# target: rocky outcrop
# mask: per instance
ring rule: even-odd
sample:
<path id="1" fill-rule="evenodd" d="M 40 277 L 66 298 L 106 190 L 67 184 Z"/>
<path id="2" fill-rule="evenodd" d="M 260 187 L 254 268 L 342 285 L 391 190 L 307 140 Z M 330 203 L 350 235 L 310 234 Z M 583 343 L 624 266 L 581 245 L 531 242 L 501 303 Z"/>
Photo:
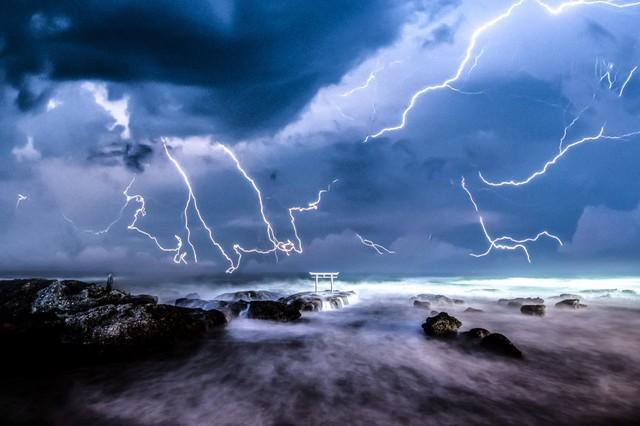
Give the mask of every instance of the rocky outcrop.
<path id="1" fill-rule="evenodd" d="M 16 353 L 46 350 L 50 353 L 63 353 L 67 355 L 108 354 L 135 355 L 152 351 L 158 348 L 171 346 L 179 341 L 193 341 L 203 336 L 208 330 L 224 325 L 227 321 L 222 312 L 187 309 L 174 306 L 157 304 L 156 297 L 145 295 L 132 295 L 122 291 L 80 281 L 26 280 L 0 281 L 0 341 L 3 347 L 9 348 Z"/>
<path id="2" fill-rule="evenodd" d="M 498 304 L 513 308 L 519 308 L 523 305 L 540 305 L 544 304 L 544 299 L 537 297 L 535 298 L 529 297 L 525 298 L 501 299 L 498 300 Z"/>
<path id="3" fill-rule="evenodd" d="M 299 310 L 294 306 L 285 304 L 285 303 L 274 301 L 254 301 L 249 304 L 249 307 L 247 313 L 247 318 L 285 322 L 296 321 L 301 315 Z"/>
<path id="4" fill-rule="evenodd" d="M 554 300 L 563 299 L 582 299 L 583 297 L 579 295 L 566 293 L 562 293 L 562 294 L 555 296 L 550 297 L 550 299 L 556 299 Z"/>
<path id="5" fill-rule="evenodd" d="M 439 338 L 453 338 L 457 336 L 458 330 L 462 324 L 459 320 L 452 316 L 451 316 L 444 312 L 442 312 L 432 317 L 428 317 L 422 327 L 427 336 Z"/>
<path id="6" fill-rule="evenodd" d="M 579 309 L 585 308 L 588 306 L 586 305 L 581 303 L 580 299 L 567 299 L 559 302 L 554 305 L 558 308 Z"/>
<path id="7" fill-rule="evenodd" d="M 505 336 L 499 333 L 491 333 L 479 341 L 479 347 L 486 351 L 490 352 L 497 355 L 520 359 L 523 358 L 522 352 Z"/>
<path id="8" fill-rule="evenodd" d="M 490 332 L 483 328 L 474 328 L 460 334 L 460 338 L 463 343 L 468 344 L 479 344 L 481 340 L 490 334 Z"/>
<path id="9" fill-rule="evenodd" d="M 482 313 L 485 312 L 481 309 L 473 308 L 474 307 L 469 307 L 464 310 L 465 313 Z"/>
<path id="10" fill-rule="evenodd" d="M 425 309 L 429 310 L 431 307 L 431 303 L 427 301 L 415 300 L 414 301 L 413 306 L 415 307 L 413 308 Z"/>
<path id="11" fill-rule="evenodd" d="M 427 301 L 434 304 L 447 305 L 459 304 L 463 304 L 465 302 L 460 299 L 453 299 L 443 295 L 437 294 L 419 294 L 411 298 L 412 300 L 423 301 Z"/>
<path id="12" fill-rule="evenodd" d="M 216 309 L 222 309 L 227 307 L 231 304 L 229 302 L 217 300 L 204 300 L 197 298 L 180 298 L 175 300 L 175 306 L 194 309 L 201 309 L 206 311 Z"/>
<path id="13" fill-rule="evenodd" d="M 279 301 L 288 305 L 296 307 L 300 311 L 319 311 L 333 309 L 340 309 L 351 304 L 353 299 L 357 294 L 353 291 L 332 291 L 328 290 L 319 292 L 302 292 L 280 298 Z"/>
<path id="14" fill-rule="evenodd" d="M 228 293 L 224 293 L 217 296 L 214 299 L 218 301 L 234 302 L 242 300 L 247 302 L 258 301 L 273 301 L 278 299 L 280 295 L 276 293 L 264 290 L 250 290 L 246 291 L 241 291 Z"/>
<path id="15" fill-rule="evenodd" d="M 522 305 L 520 309 L 520 311 L 522 314 L 534 316 L 544 316 L 545 314 L 545 305 Z"/>

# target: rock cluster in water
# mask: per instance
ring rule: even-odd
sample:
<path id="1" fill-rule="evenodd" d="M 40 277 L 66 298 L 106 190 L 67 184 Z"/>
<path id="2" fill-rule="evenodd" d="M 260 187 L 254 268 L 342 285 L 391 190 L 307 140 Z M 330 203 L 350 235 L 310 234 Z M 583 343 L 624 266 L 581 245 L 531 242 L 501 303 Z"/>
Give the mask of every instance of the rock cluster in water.
<path id="1" fill-rule="evenodd" d="M 433 338 L 444 339 L 448 341 L 457 343 L 465 349 L 472 350 L 482 350 L 497 355 L 514 358 L 523 358 L 522 352 L 505 336 L 499 333 L 494 333 L 482 328 L 473 328 L 468 331 L 462 333 L 458 333 L 459 328 L 462 326 L 462 322 L 445 312 L 441 312 L 436 315 L 426 319 L 422 326 L 426 335 Z"/>
<path id="2" fill-rule="evenodd" d="M 105 355 L 118 354 L 133 355 L 158 348 L 171 346 L 179 341 L 194 341 L 204 336 L 207 331 L 224 325 L 226 321 L 225 315 L 218 310 L 187 309 L 170 305 L 158 304 L 156 297 L 145 295 L 132 295 L 122 291 L 100 285 L 71 280 L 24 279 L 20 280 L 0 281 L 0 339 L 3 347 L 15 352 L 43 349 L 71 355 Z"/>

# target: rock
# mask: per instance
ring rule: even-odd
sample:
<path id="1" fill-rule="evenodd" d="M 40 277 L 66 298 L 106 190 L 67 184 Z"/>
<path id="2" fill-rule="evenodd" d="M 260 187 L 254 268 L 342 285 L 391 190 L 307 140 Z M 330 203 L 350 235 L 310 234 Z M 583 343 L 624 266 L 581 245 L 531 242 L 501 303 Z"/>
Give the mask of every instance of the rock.
<path id="1" fill-rule="evenodd" d="M 582 290 L 579 292 L 584 293 L 596 294 L 599 293 L 610 293 L 615 292 L 618 290 L 614 288 L 615 289 L 594 289 Z"/>
<path id="2" fill-rule="evenodd" d="M 415 308 L 426 309 L 430 309 L 431 307 L 431 303 L 427 301 L 414 300 L 413 307 Z"/>
<path id="3" fill-rule="evenodd" d="M 550 297 L 550 299 L 582 299 L 583 297 L 579 295 L 573 294 L 564 293 L 559 295 Z"/>
<path id="4" fill-rule="evenodd" d="M 247 312 L 247 318 L 285 322 L 295 321 L 301 316 L 300 311 L 295 307 L 281 302 L 273 301 L 253 301 L 249 303 L 249 308 Z"/>
<path id="5" fill-rule="evenodd" d="M 626 289 L 625 290 L 621 290 L 621 293 L 628 295 L 637 295 L 637 292 L 633 291 L 635 290 Z"/>
<path id="6" fill-rule="evenodd" d="M 519 308 L 523 305 L 540 305 L 544 304 L 544 300 L 541 298 L 534 298 L 529 297 L 525 298 L 501 299 L 497 300 L 499 304 L 514 308 Z"/>
<path id="7" fill-rule="evenodd" d="M 497 333 L 492 333 L 481 339 L 479 347 L 489 352 L 502 356 L 521 359 L 523 356 L 522 352 L 504 335 Z"/>
<path id="8" fill-rule="evenodd" d="M 521 314 L 536 316 L 544 316 L 545 314 L 545 305 L 522 305 L 520 309 Z"/>
<path id="9" fill-rule="evenodd" d="M 460 338 L 463 343 L 470 344 L 479 344 L 482 339 L 490 334 L 488 330 L 481 328 L 474 328 L 464 332 L 460 333 Z"/>
<path id="10" fill-rule="evenodd" d="M 485 312 L 481 309 L 477 309 L 472 307 L 469 307 L 463 312 L 468 313 L 482 313 Z"/>
<path id="11" fill-rule="evenodd" d="M 243 300 L 248 302 L 255 301 L 272 301 L 276 300 L 281 296 L 273 292 L 263 290 L 259 290 L 255 291 L 251 290 L 252 291 L 243 291 L 228 293 L 220 294 L 213 299 L 217 300 L 229 302 L 233 302 Z"/>
<path id="12" fill-rule="evenodd" d="M 357 294 L 353 291 L 335 291 L 325 290 L 327 291 L 315 292 L 302 292 L 298 293 L 278 299 L 281 302 L 295 307 L 300 311 L 320 311 L 328 309 L 340 309 L 352 303 L 351 299 Z"/>
<path id="13" fill-rule="evenodd" d="M 175 306 L 194 309 L 201 309 L 206 311 L 216 309 L 221 309 L 226 307 L 230 304 L 228 302 L 216 300 L 205 300 L 188 298 L 180 298 L 175 301 Z"/>
<path id="14" fill-rule="evenodd" d="M 442 338 L 451 338 L 456 336 L 459 328 L 463 324 L 457 319 L 449 315 L 445 312 L 442 312 L 437 315 L 432 317 L 428 317 L 422 327 L 425 333 L 426 334 L 431 337 Z"/>
<path id="15" fill-rule="evenodd" d="M 62 339 L 62 344 L 80 345 L 85 349 L 93 347 L 98 351 L 123 350 L 134 347 L 142 349 L 147 346 L 169 346 L 179 341 L 194 340 L 201 337 L 210 329 L 224 325 L 227 319 L 220 311 L 203 311 L 167 305 L 145 304 L 122 304 L 114 305 L 110 304 L 97 307 L 69 316 L 64 320 L 65 324 Z"/>
<path id="16" fill-rule="evenodd" d="M 17 280 L 6 280 L 0 281 L 0 323 L 17 321 L 24 319 L 32 314 L 32 305 L 37 296 L 38 292 L 55 282 L 54 280 L 38 279 L 19 279 Z"/>
<path id="17" fill-rule="evenodd" d="M 448 305 L 457 304 L 462 304 L 465 302 L 460 299 L 453 299 L 443 295 L 437 294 L 420 294 L 411 298 L 412 300 L 423 301 L 427 301 L 436 304 L 444 304 Z"/>
<path id="18" fill-rule="evenodd" d="M 579 299 L 565 299 L 567 300 L 562 300 L 562 301 L 555 304 L 556 308 L 565 308 L 578 309 L 585 308 L 588 306 L 584 304 L 581 304 Z"/>

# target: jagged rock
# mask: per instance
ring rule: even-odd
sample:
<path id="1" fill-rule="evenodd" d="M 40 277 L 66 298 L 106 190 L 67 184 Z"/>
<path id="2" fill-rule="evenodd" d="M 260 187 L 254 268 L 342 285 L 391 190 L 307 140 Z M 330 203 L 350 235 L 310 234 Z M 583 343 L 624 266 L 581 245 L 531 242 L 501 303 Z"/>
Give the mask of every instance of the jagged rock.
<path id="1" fill-rule="evenodd" d="M 432 317 L 428 317 L 422 327 L 425 333 L 426 334 L 431 337 L 444 338 L 456 337 L 458 330 L 462 324 L 459 320 L 454 317 L 449 315 L 445 312 L 442 312 L 437 315 Z"/>
<path id="2" fill-rule="evenodd" d="M 534 298 L 529 297 L 525 298 L 501 299 L 497 300 L 499 304 L 514 308 L 519 308 L 523 305 L 540 305 L 544 304 L 544 300 L 538 297 Z"/>
<path id="3" fill-rule="evenodd" d="M 559 295 L 550 297 L 550 299 L 583 299 L 583 297 L 579 295 L 573 294 L 564 293 Z"/>
<path id="4" fill-rule="evenodd" d="M 520 309 L 521 314 L 536 316 L 544 316 L 545 314 L 545 305 L 522 305 Z"/>
<path id="5" fill-rule="evenodd" d="M 272 292 L 263 290 L 240 291 L 238 292 L 225 293 L 218 295 L 213 299 L 223 301 L 229 302 L 233 302 L 243 300 L 248 302 L 255 301 L 272 301 L 277 300 L 280 296 L 279 294 Z"/>
<path id="6" fill-rule="evenodd" d="M 482 339 L 490 334 L 490 332 L 483 328 L 474 328 L 464 332 L 460 333 L 460 337 L 462 342 L 468 344 L 479 344 Z"/>
<path id="7" fill-rule="evenodd" d="M 414 300 L 413 307 L 414 305 L 414 308 L 426 309 L 430 309 L 431 307 L 431 303 L 427 301 Z"/>
<path id="8" fill-rule="evenodd" d="M 522 352 L 505 336 L 499 333 L 492 333 L 481 339 L 479 347 L 494 354 L 514 358 L 523 358 Z"/>
<path id="9" fill-rule="evenodd" d="M 146 304 L 122 304 L 116 305 L 108 304 L 83 311 L 67 317 L 64 321 L 65 325 L 62 335 L 62 343 L 67 344 L 99 347 L 103 350 L 108 350 L 114 347 L 121 349 L 128 347 L 142 347 L 149 345 L 167 346 L 181 340 L 188 340 L 200 338 L 207 330 L 226 324 L 226 317 L 219 311 L 203 311 L 166 305 Z"/>
<path id="10" fill-rule="evenodd" d="M 327 291 L 315 292 L 302 292 L 280 298 L 279 301 L 288 305 L 294 306 L 300 311 L 321 311 L 325 309 L 339 309 L 350 304 L 350 299 L 357 294 L 353 291 L 335 291 L 325 290 Z"/>
<path id="11" fill-rule="evenodd" d="M 301 316 L 300 311 L 295 307 L 281 302 L 273 301 L 254 301 L 249 303 L 249 307 L 247 313 L 247 318 L 256 319 L 277 321 L 284 322 L 288 322 L 296 320 Z"/>
<path id="12" fill-rule="evenodd" d="M 6 280 L 0 281 L 0 323 L 10 322 L 23 319 L 32 314 L 32 305 L 38 294 L 38 292 L 55 282 L 54 280 L 38 279 L 19 279 L 17 280 Z"/>
<path id="13" fill-rule="evenodd" d="M 555 304 L 556 308 L 565 308 L 578 309 L 585 308 L 588 306 L 584 304 L 581 304 L 579 299 L 565 299 L 567 300 L 562 300 L 562 301 Z"/>
<path id="14" fill-rule="evenodd" d="M 465 302 L 460 299 L 453 299 L 443 295 L 437 294 L 420 294 L 413 297 L 412 296 L 412 300 L 427 301 L 436 304 L 452 305 L 453 304 L 462 304 Z"/>
<path id="15" fill-rule="evenodd" d="M 194 309 L 201 309 L 206 311 L 214 309 L 221 309 L 226 307 L 230 304 L 228 302 L 216 300 L 204 300 L 192 298 L 184 298 L 180 298 L 175 300 L 175 306 Z"/>
<path id="16" fill-rule="evenodd" d="M 468 313 L 482 313 L 485 312 L 481 309 L 473 308 L 474 307 L 469 307 L 463 312 Z"/>

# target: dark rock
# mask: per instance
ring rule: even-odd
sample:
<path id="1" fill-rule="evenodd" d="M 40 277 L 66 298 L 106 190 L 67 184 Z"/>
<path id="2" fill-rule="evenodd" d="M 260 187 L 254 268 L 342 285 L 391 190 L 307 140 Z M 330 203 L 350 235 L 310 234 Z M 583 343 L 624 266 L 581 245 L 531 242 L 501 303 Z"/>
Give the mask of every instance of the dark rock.
<path id="1" fill-rule="evenodd" d="M 228 293 L 220 294 L 213 299 L 222 301 L 233 302 L 243 300 L 248 302 L 255 301 L 272 301 L 276 300 L 281 296 L 273 292 L 263 290 L 251 291 L 243 291 Z"/>
<path id="2" fill-rule="evenodd" d="M 235 317 L 239 316 L 243 313 L 244 313 L 248 310 L 250 303 L 246 301 L 242 300 L 240 300 L 228 304 L 224 309 L 228 310 L 231 314 L 231 315 Z"/>
<path id="3" fill-rule="evenodd" d="M 491 333 L 485 337 L 480 341 L 479 346 L 483 349 L 494 354 L 514 358 L 523 358 L 522 352 L 504 335 L 497 333 Z"/>
<path id="4" fill-rule="evenodd" d="M 206 311 L 216 309 L 221 309 L 226 307 L 230 304 L 228 302 L 216 300 L 207 301 L 209 300 L 194 299 L 184 297 L 186 298 L 180 298 L 175 301 L 175 306 L 194 309 L 201 309 Z"/>
<path id="5" fill-rule="evenodd" d="M 565 308 L 578 309 L 585 308 L 588 306 L 584 304 L 581 304 L 579 299 L 567 299 L 562 301 L 555 304 L 556 308 Z"/>
<path id="6" fill-rule="evenodd" d="M 427 301 L 436 304 L 447 305 L 458 304 L 462 304 L 465 302 L 460 299 L 453 299 L 443 295 L 437 294 L 420 294 L 411 298 L 412 300 L 423 301 Z"/>
<path id="7" fill-rule="evenodd" d="M 583 297 L 579 295 L 573 294 L 564 293 L 559 295 L 550 297 L 550 299 L 582 299 Z"/>
<path id="8" fill-rule="evenodd" d="M 357 294 L 353 291 L 335 291 L 325 290 L 327 291 L 315 292 L 302 292 L 280 298 L 279 301 L 288 305 L 294 306 L 300 311 L 321 311 L 325 309 L 340 309 L 350 304 L 351 303 L 350 299 Z"/>
<path id="9" fill-rule="evenodd" d="M 39 291 L 54 283 L 54 280 L 38 279 L 20 279 L 16 280 L 10 280 L 0 281 L 0 323 L 17 321 L 24 319 L 32 314 L 32 305 Z"/>
<path id="10" fill-rule="evenodd" d="M 544 304 L 544 300 L 541 298 L 532 298 L 528 297 L 526 298 L 503 299 L 499 299 L 498 302 L 499 304 L 514 308 L 519 308 L 523 305 L 540 305 Z"/>
<path id="11" fill-rule="evenodd" d="M 463 312 L 468 313 L 482 313 L 485 312 L 481 309 L 477 309 L 472 307 L 469 307 Z"/>
<path id="12" fill-rule="evenodd" d="M 521 314 L 536 316 L 544 316 L 545 314 L 545 305 L 522 305 L 520 309 Z"/>
<path id="13" fill-rule="evenodd" d="M 635 290 L 626 289 L 625 290 L 621 290 L 621 293 L 629 295 L 637 295 L 637 292 L 633 291 Z"/>
<path id="14" fill-rule="evenodd" d="M 247 317 L 252 319 L 271 320 L 273 321 L 288 322 L 296 320 L 301 316 L 300 311 L 293 306 L 281 302 L 273 301 L 253 301 L 249 303 L 249 308 L 247 312 Z"/>
<path id="15" fill-rule="evenodd" d="M 456 336 L 459 328 L 463 324 L 457 319 L 449 315 L 445 312 L 442 312 L 437 315 L 432 317 L 428 317 L 422 327 L 424 331 L 428 336 L 440 338 L 451 338 Z"/>
<path id="16" fill-rule="evenodd" d="M 490 334 L 488 330 L 481 328 L 474 328 L 464 332 L 460 333 L 460 338 L 463 343 L 470 344 L 479 344 L 482 339 Z"/>
<path id="17" fill-rule="evenodd" d="M 426 309 L 430 309 L 431 305 L 431 303 L 427 301 L 414 300 L 413 307 L 414 305 L 414 308 Z"/>

